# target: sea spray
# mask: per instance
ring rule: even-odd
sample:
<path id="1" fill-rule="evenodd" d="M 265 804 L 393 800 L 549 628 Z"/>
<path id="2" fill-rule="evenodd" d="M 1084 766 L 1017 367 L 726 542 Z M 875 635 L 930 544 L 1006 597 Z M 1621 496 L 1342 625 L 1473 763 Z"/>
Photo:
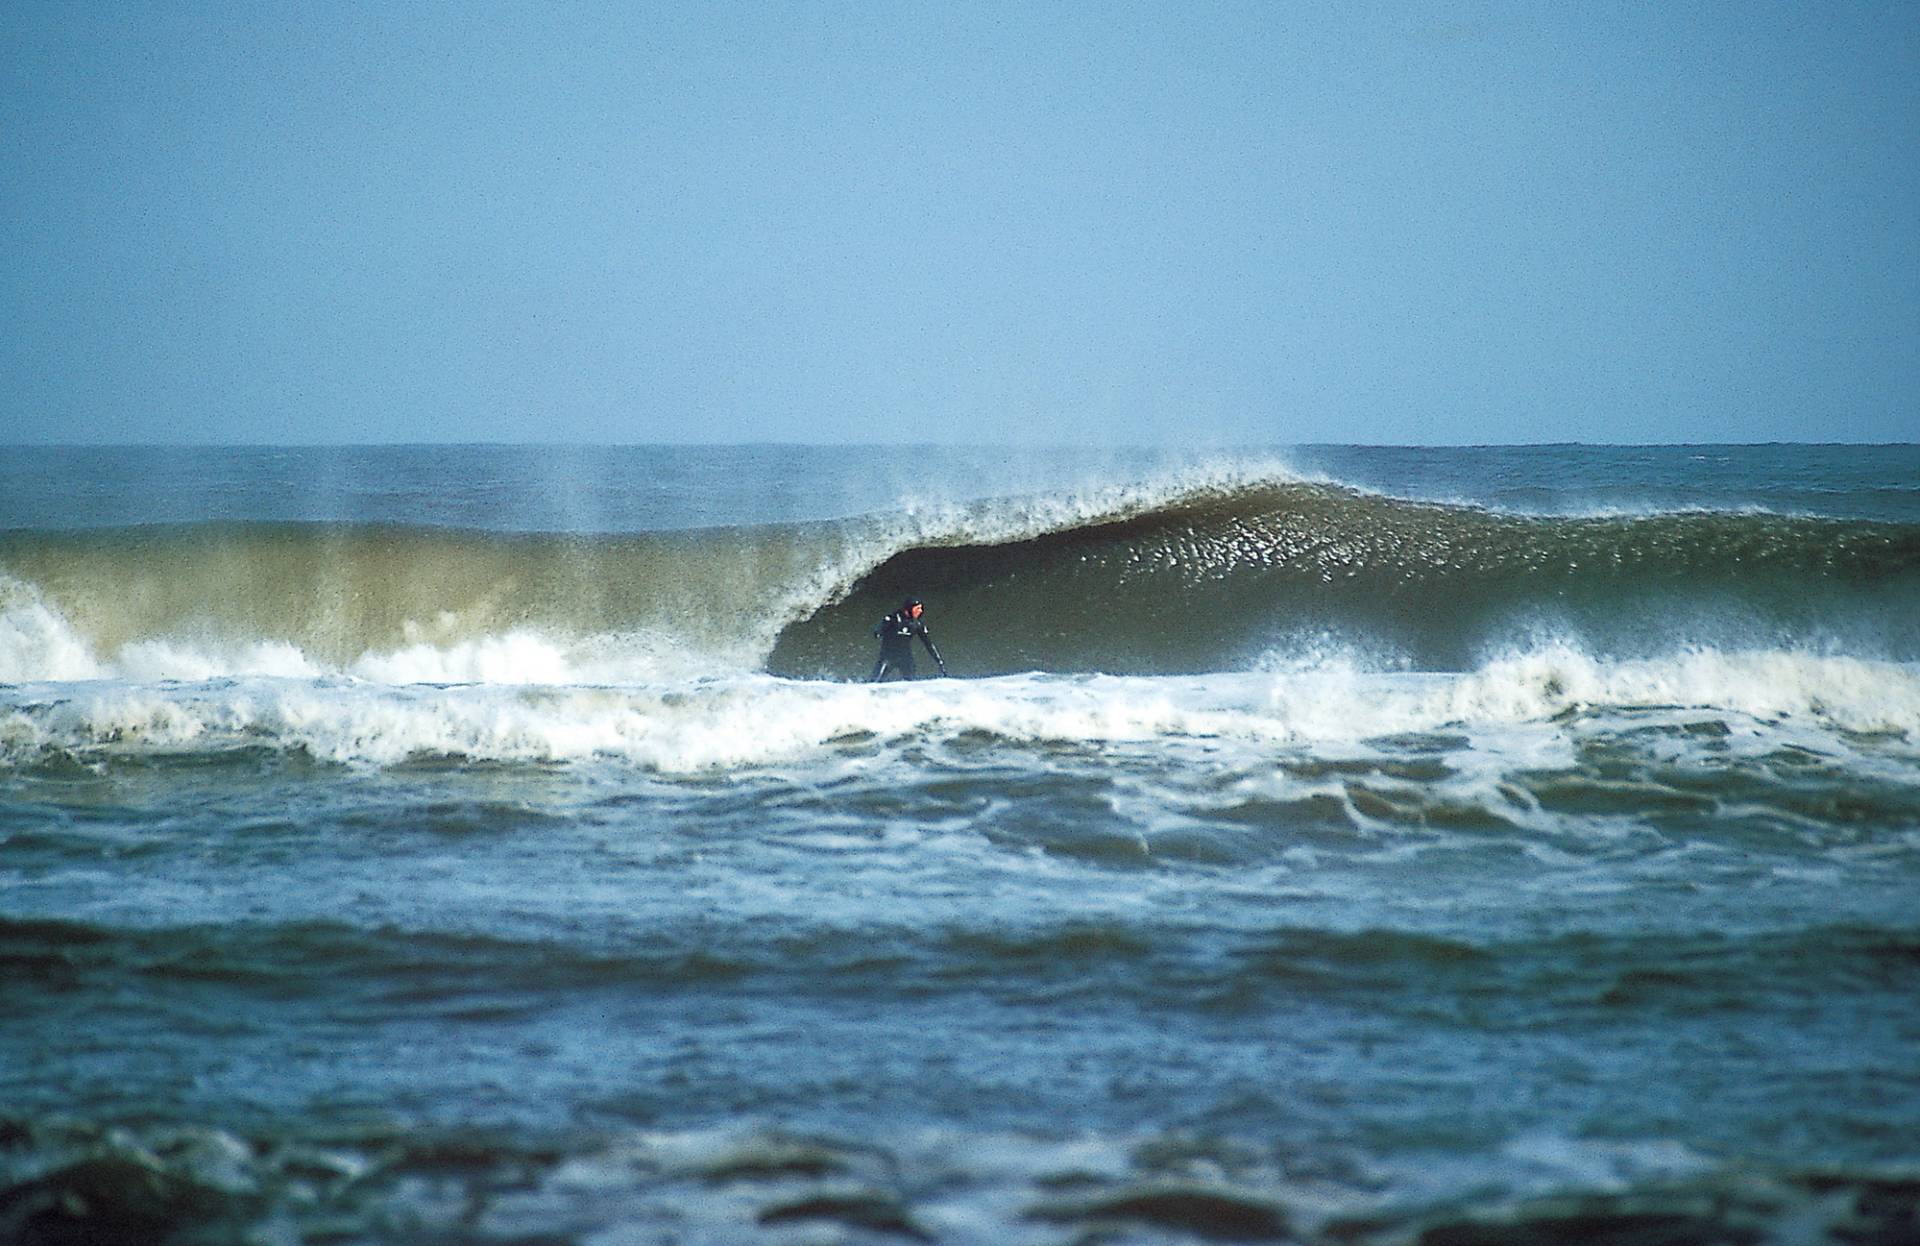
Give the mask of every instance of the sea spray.
<path id="1" fill-rule="evenodd" d="M 1354 1244 L 1646 1234 L 1691 1240 L 1906 1240 L 1915 1216 L 1913 1036 L 1920 1031 L 1920 669 L 1911 628 L 1920 458 L 1907 448 L 1315 448 L 1286 455 L 1324 473 L 1166 463 L 1123 472 L 1067 452 L 1051 485 L 1014 476 L 1026 454 L 795 448 L 0 451 L 0 813 L 0 1239 L 680 1240 L 705 1246 L 818 1237 L 1005 1243 L 1252 1236 Z M 872 623 L 902 589 L 922 596 L 956 679 L 867 686 Z"/>

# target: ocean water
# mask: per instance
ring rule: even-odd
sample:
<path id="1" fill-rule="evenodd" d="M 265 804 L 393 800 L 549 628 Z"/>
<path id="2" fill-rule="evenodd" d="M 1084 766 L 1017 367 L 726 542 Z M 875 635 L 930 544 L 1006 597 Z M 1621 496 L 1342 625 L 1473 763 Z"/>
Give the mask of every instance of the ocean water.
<path id="1" fill-rule="evenodd" d="M 1920 1242 L 1920 448 L 1709 446 L 1127 452 L 775 448 L 0 449 L 0 1240 L 28 1242 L 957 1243 Z M 954 678 L 869 686 L 875 620 L 916 593 Z"/>

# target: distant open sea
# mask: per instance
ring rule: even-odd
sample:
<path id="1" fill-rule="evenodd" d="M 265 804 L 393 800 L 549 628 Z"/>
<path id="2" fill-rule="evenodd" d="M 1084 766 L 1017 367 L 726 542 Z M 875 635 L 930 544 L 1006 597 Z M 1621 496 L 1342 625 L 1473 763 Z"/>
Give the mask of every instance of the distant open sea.
<path id="1" fill-rule="evenodd" d="M 1299 448 L 1233 453 L 767 447 L 0 448 L 0 1241 L 31 1243 L 1113 1243 L 1268 1241 L 1350 1246 L 1920 1242 L 1920 447 Z M 913 593 L 955 678 L 869 685 L 876 621 Z"/>

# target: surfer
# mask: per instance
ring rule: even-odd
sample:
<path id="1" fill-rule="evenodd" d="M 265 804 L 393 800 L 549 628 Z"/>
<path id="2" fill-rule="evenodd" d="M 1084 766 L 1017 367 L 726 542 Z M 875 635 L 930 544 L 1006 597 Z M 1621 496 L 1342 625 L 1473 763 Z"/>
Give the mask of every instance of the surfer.
<path id="1" fill-rule="evenodd" d="M 911 646 L 912 639 L 917 636 L 944 676 L 948 673 L 923 620 L 924 606 L 917 598 L 908 597 L 897 610 L 885 616 L 872 632 L 881 640 L 880 653 L 871 677 L 871 682 L 879 682 L 896 673 L 903 679 L 912 679 L 915 673 L 915 661 Z"/>

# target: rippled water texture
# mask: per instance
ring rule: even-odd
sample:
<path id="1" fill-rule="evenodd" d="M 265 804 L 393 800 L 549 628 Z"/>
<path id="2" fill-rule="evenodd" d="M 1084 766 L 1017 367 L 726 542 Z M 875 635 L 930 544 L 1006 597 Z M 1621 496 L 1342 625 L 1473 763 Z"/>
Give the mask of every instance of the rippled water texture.
<path id="1" fill-rule="evenodd" d="M 1911 449 L 1300 451 L 1225 461 L 786 450 L 418 451 L 0 452 L 0 951 L 0 1239 L 33 1242 L 746 1242 L 1885 1243 L 1920 1241 L 1920 640 L 1920 462 Z M 917 591 L 956 679 L 867 686 L 871 617 Z"/>

